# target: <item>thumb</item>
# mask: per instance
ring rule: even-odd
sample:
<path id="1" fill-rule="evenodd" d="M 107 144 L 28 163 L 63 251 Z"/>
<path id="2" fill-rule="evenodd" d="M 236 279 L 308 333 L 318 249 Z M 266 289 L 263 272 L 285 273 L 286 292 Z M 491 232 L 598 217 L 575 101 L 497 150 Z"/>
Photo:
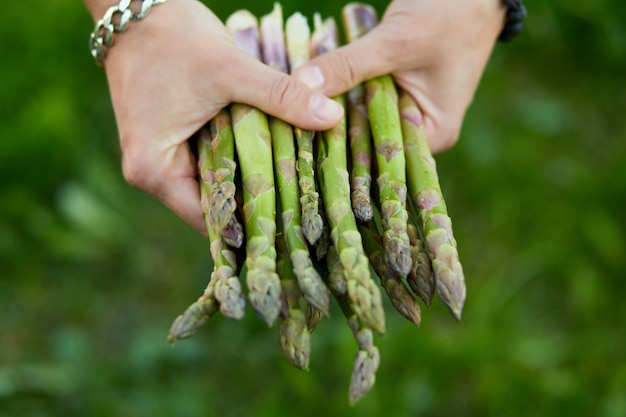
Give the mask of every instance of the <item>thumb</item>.
<path id="1" fill-rule="evenodd" d="M 340 94 L 346 92 L 365 80 L 386 74 L 391 73 L 394 68 L 393 62 L 386 50 L 384 39 L 374 30 L 366 35 L 334 51 L 328 52 L 313 59 L 295 71 L 294 76 L 299 80 L 329 96 Z"/>
<path id="2" fill-rule="evenodd" d="M 245 55 L 234 78 L 237 82 L 231 94 L 232 101 L 249 104 L 298 127 L 311 130 L 328 130 L 337 124 L 343 115 L 343 109 L 339 104 L 320 93 L 312 89 L 303 82 L 293 77 L 276 70 Z"/>

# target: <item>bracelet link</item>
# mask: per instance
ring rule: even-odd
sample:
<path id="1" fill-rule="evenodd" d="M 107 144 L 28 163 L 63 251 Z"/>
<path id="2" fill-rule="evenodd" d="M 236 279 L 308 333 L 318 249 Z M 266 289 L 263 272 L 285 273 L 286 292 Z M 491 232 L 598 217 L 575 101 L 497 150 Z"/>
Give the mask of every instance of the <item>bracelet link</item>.
<path id="1" fill-rule="evenodd" d="M 505 42 L 509 41 L 523 31 L 523 22 L 528 14 L 522 0 L 504 0 L 504 3 L 507 8 L 505 25 L 500 34 L 498 40 Z"/>
<path id="2" fill-rule="evenodd" d="M 103 67 L 106 56 L 106 48 L 112 46 L 113 42 L 113 34 L 124 32 L 128 27 L 131 20 L 136 21 L 145 18 L 154 5 L 165 3 L 168 0 L 142 0 L 140 11 L 134 12 L 130 7 L 132 2 L 137 0 L 121 0 L 117 6 L 110 7 L 105 13 L 102 19 L 97 22 L 89 38 L 89 46 L 91 54 L 94 59 L 99 66 Z M 119 16 L 118 23 L 114 23 L 114 18 Z"/>

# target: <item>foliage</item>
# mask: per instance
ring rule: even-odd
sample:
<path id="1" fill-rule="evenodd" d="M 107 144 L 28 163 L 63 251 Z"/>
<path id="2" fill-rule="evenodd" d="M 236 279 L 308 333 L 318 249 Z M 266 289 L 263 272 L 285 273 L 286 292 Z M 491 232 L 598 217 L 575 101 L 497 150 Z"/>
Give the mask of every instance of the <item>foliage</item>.
<path id="1" fill-rule="evenodd" d="M 315 331 L 310 373 L 291 368 L 279 349 L 276 329 L 269 329 L 250 311 L 241 323 L 217 317 L 195 337 L 172 348 L 164 342 L 171 320 L 201 292 L 209 275 L 208 243 L 150 197 L 126 185 L 121 176 L 115 126 L 104 74 L 93 65 L 85 44 L 92 20 L 75 0 L 38 3 L 35 11 L 27 1 L 6 4 L 0 38 L 3 64 L 0 68 L 0 231 L 0 416 L 275 416 L 286 415 L 433 416 L 456 415 L 505 416 L 626 416 L 625 304 L 626 246 L 623 206 L 626 202 L 626 121 L 622 113 L 626 105 L 623 76 L 626 72 L 626 5 L 615 1 L 581 1 L 527 2 L 530 15 L 525 33 L 510 44 L 497 46 L 465 123 L 459 145 L 437 158 L 441 180 L 453 219 L 468 283 L 468 300 L 463 322 L 455 323 L 440 303 L 424 310 L 422 328 L 416 329 L 397 315 L 388 314 L 387 336 L 378 340 L 382 361 L 375 389 L 353 409 L 346 404 L 354 342 L 338 310 Z M 338 16 L 342 3 L 284 1 L 286 14 L 296 11 Z M 269 11 L 272 4 L 248 0 L 235 3 L 259 14 Z M 234 2 L 219 2 L 214 9 L 222 19 L 235 9 Z"/>

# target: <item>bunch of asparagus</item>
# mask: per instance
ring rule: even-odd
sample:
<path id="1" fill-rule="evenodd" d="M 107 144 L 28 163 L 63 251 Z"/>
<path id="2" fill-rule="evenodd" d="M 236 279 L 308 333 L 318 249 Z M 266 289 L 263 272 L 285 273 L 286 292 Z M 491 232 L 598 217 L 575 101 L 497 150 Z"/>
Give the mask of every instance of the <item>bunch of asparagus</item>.
<path id="1" fill-rule="evenodd" d="M 465 297 L 464 277 L 434 161 L 425 136 L 421 113 L 410 95 L 398 89 L 391 76 L 382 76 L 369 81 L 334 99 L 346 109 L 345 118 L 330 131 L 316 132 L 301 130 L 245 104 L 234 103 L 224 109 L 197 134 L 199 182 L 214 268 L 204 293 L 173 322 L 168 340 L 172 342 L 192 336 L 217 311 L 234 320 L 244 317 L 246 298 L 240 275 L 245 276 L 247 299 L 258 316 L 270 326 L 278 322 L 279 343 L 288 359 L 296 368 L 309 369 L 310 333 L 330 311 L 331 294 L 336 299 L 356 340 L 357 350 L 349 393 L 350 403 L 355 403 L 373 387 L 380 357 L 373 335 L 385 333 L 385 317 L 381 292 L 374 280 L 376 275 L 396 311 L 416 325 L 422 321 L 418 297 L 429 307 L 436 292 L 459 321 Z M 281 6 L 276 4 L 272 12 L 259 20 L 245 9 L 231 15 L 226 23 L 240 50 L 287 74 L 314 57 L 339 47 L 338 31 L 334 20 L 315 15 L 312 35 L 306 17 L 297 12 L 284 23 Z M 350 42 L 364 35 L 378 23 L 373 7 L 353 2 L 342 10 L 346 36 Z M 245 261 L 245 274 L 237 267 Z M 373 185 L 372 173 L 378 176 Z"/>

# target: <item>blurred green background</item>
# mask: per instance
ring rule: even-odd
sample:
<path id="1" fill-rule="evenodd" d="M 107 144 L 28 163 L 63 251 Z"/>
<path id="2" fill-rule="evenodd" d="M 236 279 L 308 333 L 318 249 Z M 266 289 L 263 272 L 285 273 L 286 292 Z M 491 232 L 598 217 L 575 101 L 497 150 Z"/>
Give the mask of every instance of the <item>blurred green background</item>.
<path id="1" fill-rule="evenodd" d="M 467 118 L 457 147 L 438 156 L 439 172 L 453 218 L 468 285 L 468 300 L 463 322 L 457 324 L 439 303 L 424 311 L 422 328 L 414 328 L 389 308 L 387 336 L 377 339 L 382 359 L 375 388 L 355 408 L 346 404 L 355 345 L 339 310 L 314 333 L 310 373 L 291 368 L 278 346 L 276 329 L 266 329 L 250 310 L 242 323 L 216 317 L 199 334 L 172 347 L 164 342 L 171 322 L 205 288 L 210 268 L 207 242 L 150 197 L 127 185 L 120 174 L 120 153 L 104 74 L 93 64 L 86 45 L 93 21 L 79 1 L 58 0 L 47 2 L 11 2 L 4 5 L 0 37 L 0 405 L 0 416 L 427 416 L 626 416 L 626 253 L 624 207 L 626 203 L 626 21 L 626 3 L 615 1 L 526 1 L 530 14 L 525 33 L 509 45 L 497 45 Z M 317 2 L 283 1 L 286 11 L 338 16 L 342 2 Z M 237 7 L 248 7 L 258 15 L 270 11 L 271 2 L 249 1 L 215 3 L 214 10 L 223 19 Z M 382 11 L 385 1 L 374 3 Z"/>

